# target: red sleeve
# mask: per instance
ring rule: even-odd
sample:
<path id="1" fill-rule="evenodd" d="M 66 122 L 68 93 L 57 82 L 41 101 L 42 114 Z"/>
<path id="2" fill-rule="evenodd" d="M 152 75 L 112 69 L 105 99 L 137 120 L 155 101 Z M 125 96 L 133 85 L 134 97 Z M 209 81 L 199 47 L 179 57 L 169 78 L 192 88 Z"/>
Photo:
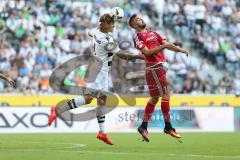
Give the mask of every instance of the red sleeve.
<path id="1" fill-rule="evenodd" d="M 161 36 L 156 32 L 154 32 L 157 37 L 159 44 L 162 44 L 162 41 L 166 40 L 166 38 L 162 36 Z"/>
<path id="2" fill-rule="evenodd" d="M 137 34 L 134 38 L 134 44 L 135 48 L 136 48 L 140 50 L 144 48 L 146 46 L 144 42 L 142 37 L 140 36 L 142 35 Z"/>

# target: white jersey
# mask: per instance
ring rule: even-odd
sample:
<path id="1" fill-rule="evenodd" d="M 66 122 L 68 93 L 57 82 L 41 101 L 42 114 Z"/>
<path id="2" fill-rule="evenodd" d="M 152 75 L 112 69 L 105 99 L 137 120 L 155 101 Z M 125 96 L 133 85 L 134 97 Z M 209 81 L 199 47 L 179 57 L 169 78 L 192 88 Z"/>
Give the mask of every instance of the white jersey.
<path id="1" fill-rule="evenodd" d="M 94 52 L 94 56 L 102 61 L 103 64 L 102 69 L 107 70 L 108 70 L 111 65 L 112 61 L 114 55 L 120 51 L 119 47 L 118 46 L 116 42 L 115 44 L 113 37 L 108 33 L 104 33 L 99 30 L 100 29 L 97 29 L 92 32 L 93 34 Z"/>
<path id="2" fill-rule="evenodd" d="M 94 49 L 94 51 L 93 56 L 98 59 L 102 62 L 102 66 L 101 69 L 97 75 L 96 78 L 93 83 L 89 83 L 87 86 L 87 87 L 102 91 L 104 91 L 108 92 L 109 90 L 109 69 L 112 63 L 113 56 L 120 51 L 119 47 L 118 47 L 117 43 L 115 43 L 111 35 L 108 32 L 107 34 L 102 32 L 101 33 L 99 29 L 97 29 L 91 32 L 91 33 L 93 37 Z"/>

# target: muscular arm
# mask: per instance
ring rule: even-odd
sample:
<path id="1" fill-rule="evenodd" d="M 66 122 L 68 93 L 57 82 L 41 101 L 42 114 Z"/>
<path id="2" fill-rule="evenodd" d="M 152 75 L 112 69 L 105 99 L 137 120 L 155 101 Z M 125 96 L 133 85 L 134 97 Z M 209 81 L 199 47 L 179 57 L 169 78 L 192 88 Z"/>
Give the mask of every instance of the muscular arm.
<path id="1" fill-rule="evenodd" d="M 0 73 L 0 79 L 2 79 L 7 81 L 9 79 L 7 77 Z"/>
<path id="2" fill-rule="evenodd" d="M 167 49 L 177 52 L 180 52 L 186 54 L 188 56 L 189 55 L 189 51 L 182 48 L 180 48 L 169 42 L 165 40 L 161 43 L 165 44 Z"/>
<path id="3" fill-rule="evenodd" d="M 2 79 L 6 81 L 11 85 L 13 86 L 14 85 L 14 81 L 13 80 L 8 78 L 2 74 L 0 72 L 0 79 Z"/>
<path id="4" fill-rule="evenodd" d="M 129 60 L 141 59 L 143 60 L 146 58 L 142 55 L 132 55 L 122 51 L 121 49 L 117 54 L 118 57 L 122 59 Z"/>
<path id="5" fill-rule="evenodd" d="M 157 47 L 152 49 L 147 49 L 149 48 L 145 47 L 142 49 L 141 50 L 142 53 L 146 56 L 151 56 L 158 53 L 160 51 L 168 47 L 166 46 L 169 44 L 165 44 L 161 45 Z"/>

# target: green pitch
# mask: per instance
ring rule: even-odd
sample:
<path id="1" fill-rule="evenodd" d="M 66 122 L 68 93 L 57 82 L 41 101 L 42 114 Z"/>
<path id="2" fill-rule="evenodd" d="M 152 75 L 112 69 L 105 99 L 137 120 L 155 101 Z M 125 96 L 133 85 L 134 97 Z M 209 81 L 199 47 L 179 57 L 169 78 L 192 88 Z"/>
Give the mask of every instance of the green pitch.
<path id="1" fill-rule="evenodd" d="M 184 143 L 180 143 L 167 135 L 163 134 L 150 134 L 150 143 L 144 143 L 139 140 L 139 135 L 135 133 L 131 134 L 109 134 L 114 143 L 114 146 L 109 146 L 100 141 L 95 138 L 95 134 L 8 134 L 0 134 L 0 160 L 240 160 L 240 133 L 182 133 Z"/>

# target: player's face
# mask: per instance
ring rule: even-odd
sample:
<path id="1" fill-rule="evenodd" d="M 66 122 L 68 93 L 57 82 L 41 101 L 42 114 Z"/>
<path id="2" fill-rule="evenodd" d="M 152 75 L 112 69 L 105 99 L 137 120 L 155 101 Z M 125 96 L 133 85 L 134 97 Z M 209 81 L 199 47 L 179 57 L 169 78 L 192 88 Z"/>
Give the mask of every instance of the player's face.
<path id="1" fill-rule="evenodd" d="M 134 23 L 136 27 L 143 29 L 147 26 L 146 25 L 142 18 L 138 16 L 134 19 Z"/>
<path id="2" fill-rule="evenodd" d="M 114 27 L 114 23 L 108 23 L 110 24 L 106 23 L 105 26 L 106 30 L 109 32 L 113 32 Z"/>

